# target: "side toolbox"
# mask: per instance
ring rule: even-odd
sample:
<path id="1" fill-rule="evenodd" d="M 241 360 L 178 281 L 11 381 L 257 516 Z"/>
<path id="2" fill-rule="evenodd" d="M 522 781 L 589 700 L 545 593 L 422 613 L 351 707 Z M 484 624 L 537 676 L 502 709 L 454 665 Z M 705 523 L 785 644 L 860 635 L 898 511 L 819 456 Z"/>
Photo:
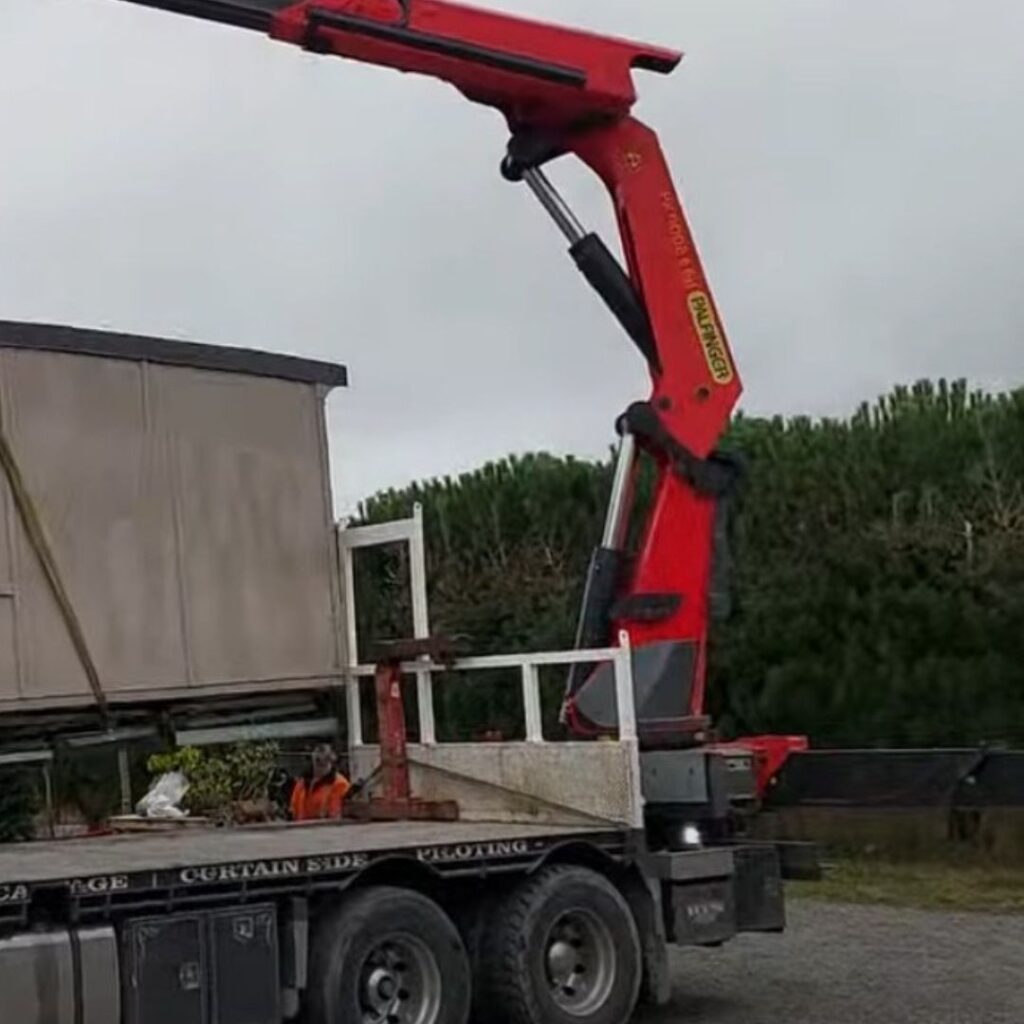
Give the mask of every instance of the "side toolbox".
<path id="1" fill-rule="evenodd" d="M 276 907 L 270 904 L 200 913 L 187 913 L 135 919 L 126 923 L 123 934 L 125 1024 L 276 1024 L 281 1020 Z"/>
<path id="2" fill-rule="evenodd" d="M 235 908 L 212 914 L 209 923 L 211 967 L 211 1024 L 277 1024 L 281 1021 L 277 917 L 273 905 L 248 908 Z"/>
<path id="3" fill-rule="evenodd" d="M 123 934 L 124 992 L 125 1024 L 179 1024 L 183 1021 L 208 1024 L 208 987 L 206 975 L 207 952 L 202 916 L 195 914 L 181 914 L 132 920 L 126 924 Z"/>

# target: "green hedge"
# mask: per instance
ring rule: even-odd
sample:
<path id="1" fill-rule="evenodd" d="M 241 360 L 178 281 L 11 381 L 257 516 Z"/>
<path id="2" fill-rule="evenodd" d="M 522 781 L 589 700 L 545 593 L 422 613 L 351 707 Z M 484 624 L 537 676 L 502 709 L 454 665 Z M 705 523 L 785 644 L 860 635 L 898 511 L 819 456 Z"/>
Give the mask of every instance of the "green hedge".
<path id="1" fill-rule="evenodd" d="M 993 396 L 941 381 L 898 389 L 846 420 L 736 418 L 725 446 L 742 452 L 750 470 L 735 515 L 734 614 L 714 630 L 709 698 L 722 730 L 807 732 L 817 743 L 925 745 L 989 742 L 1024 743 L 1024 391 Z M 360 518 L 371 523 L 409 514 L 413 502 L 424 505 L 433 630 L 469 635 L 475 653 L 571 646 L 588 555 L 599 538 L 611 475 L 610 465 L 534 454 L 485 466 L 477 472 L 380 494 L 365 503 Z M 362 636 L 393 636 L 410 632 L 403 564 L 394 554 L 369 554 L 358 562 Z M 514 713 L 508 698 L 451 687 L 444 710 L 464 733 L 495 716 L 503 721 Z"/>

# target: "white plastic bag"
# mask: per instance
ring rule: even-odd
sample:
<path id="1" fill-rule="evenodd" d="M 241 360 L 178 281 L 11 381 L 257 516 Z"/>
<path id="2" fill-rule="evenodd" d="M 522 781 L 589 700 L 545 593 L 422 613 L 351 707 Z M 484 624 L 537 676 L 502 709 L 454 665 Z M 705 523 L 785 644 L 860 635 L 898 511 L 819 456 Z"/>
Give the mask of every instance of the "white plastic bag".
<path id="1" fill-rule="evenodd" d="M 160 776 L 136 805 L 136 811 L 141 817 L 156 818 L 181 818 L 187 816 L 187 812 L 181 808 L 180 804 L 189 788 L 189 783 L 181 771 L 171 771 Z"/>

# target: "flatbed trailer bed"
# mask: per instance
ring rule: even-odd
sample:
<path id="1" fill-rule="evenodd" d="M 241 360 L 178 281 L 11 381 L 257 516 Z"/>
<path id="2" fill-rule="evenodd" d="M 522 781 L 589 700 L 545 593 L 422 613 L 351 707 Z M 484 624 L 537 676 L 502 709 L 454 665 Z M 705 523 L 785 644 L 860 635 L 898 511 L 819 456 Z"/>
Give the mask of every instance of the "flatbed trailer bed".
<path id="1" fill-rule="evenodd" d="M 347 880 L 384 861 L 414 862 L 443 877 L 526 871 L 564 845 L 583 842 L 617 861 L 626 857 L 631 844 L 629 831 L 617 826 L 542 825 L 487 822 L 334 822 L 211 828 L 182 827 L 145 834 L 129 833 L 0 846 L 0 922 L 26 918 L 33 904 L 42 901 L 70 904 L 72 919 L 80 920 L 152 906 L 155 900 L 165 909 L 246 896 L 254 898 L 337 888 Z"/>

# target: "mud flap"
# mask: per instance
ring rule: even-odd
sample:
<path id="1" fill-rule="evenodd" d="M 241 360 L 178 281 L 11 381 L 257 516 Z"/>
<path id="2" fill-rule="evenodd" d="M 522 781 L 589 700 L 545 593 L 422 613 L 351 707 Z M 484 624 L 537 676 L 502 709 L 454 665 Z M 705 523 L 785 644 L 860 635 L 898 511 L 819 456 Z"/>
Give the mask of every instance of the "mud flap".
<path id="1" fill-rule="evenodd" d="M 785 928 L 785 907 L 781 868 L 778 852 L 772 845 L 738 846 L 734 851 L 735 874 L 733 879 L 735 892 L 736 918 L 737 932 L 782 932 Z"/>
<path id="2" fill-rule="evenodd" d="M 731 939 L 737 932 L 735 894 L 733 879 L 671 886 L 671 907 L 674 944 L 681 946 L 696 945 L 719 945 Z"/>
<path id="3" fill-rule="evenodd" d="M 742 932 L 782 932 L 786 924 L 784 895 L 779 855 L 774 846 L 769 844 L 751 844 L 727 847 L 731 865 L 730 873 L 717 878 L 698 878 L 682 884 L 669 882 L 666 886 L 666 903 L 669 916 L 672 942 L 677 945 L 717 945 L 725 942 Z M 677 871 L 668 877 L 678 878 L 686 861 L 676 854 Z"/>

